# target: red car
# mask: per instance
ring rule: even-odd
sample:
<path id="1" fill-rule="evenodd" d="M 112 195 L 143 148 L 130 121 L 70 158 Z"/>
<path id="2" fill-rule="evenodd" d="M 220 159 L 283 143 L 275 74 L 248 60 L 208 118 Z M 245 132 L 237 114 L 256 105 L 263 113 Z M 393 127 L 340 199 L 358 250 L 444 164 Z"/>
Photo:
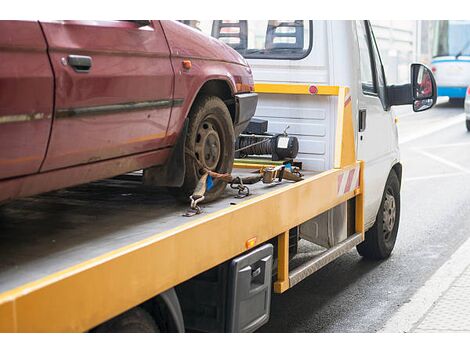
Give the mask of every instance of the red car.
<path id="1" fill-rule="evenodd" d="M 71 186 L 142 169 L 146 183 L 176 187 L 190 195 L 205 168 L 222 173 L 231 172 L 235 138 L 247 125 L 256 108 L 257 96 L 253 91 L 253 78 L 247 62 L 235 51 L 228 46 L 180 23 L 170 21 L 0 21 L 0 149 L 0 202 Z M 208 199 L 217 197 L 226 185 L 217 182 L 210 192 Z"/>

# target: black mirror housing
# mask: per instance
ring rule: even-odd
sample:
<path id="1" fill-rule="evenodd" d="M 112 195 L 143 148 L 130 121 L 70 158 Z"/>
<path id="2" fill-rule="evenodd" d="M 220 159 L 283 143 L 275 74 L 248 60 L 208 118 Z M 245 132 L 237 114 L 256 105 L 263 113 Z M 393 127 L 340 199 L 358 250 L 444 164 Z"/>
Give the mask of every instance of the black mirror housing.
<path id="1" fill-rule="evenodd" d="M 411 83 L 397 86 L 393 85 L 391 86 L 387 86 L 387 95 L 389 106 L 412 104 L 414 112 L 424 111 L 432 107 L 436 103 L 437 97 L 437 88 L 435 80 L 431 70 L 424 65 L 415 63 L 411 65 Z"/>
<path id="2" fill-rule="evenodd" d="M 429 68 L 424 65 L 420 64 L 412 64 L 411 67 L 412 86 L 413 96 L 413 109 L 415 112 L 422 111 L 426 110 L 432 107 L 436 103 L 437 97 L 437 88 L 435 80 L 432 72 Z"/>

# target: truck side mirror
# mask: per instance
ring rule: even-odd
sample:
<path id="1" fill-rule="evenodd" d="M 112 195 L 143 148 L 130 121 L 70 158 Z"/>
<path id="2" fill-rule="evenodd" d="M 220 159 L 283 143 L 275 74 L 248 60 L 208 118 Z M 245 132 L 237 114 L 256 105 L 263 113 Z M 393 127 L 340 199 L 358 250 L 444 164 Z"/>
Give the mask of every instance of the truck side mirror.
<path id="1" fill-rule="evenodd" d="M 412 81 L 413 103 L 413 109 L 415 112 L 422 111 L 426 110 L 432 107 L 435 103 L 437 98 L 437 94 L 436 83 L 432 73 L 426 66 L 419 64 L 412 64 L 411 67 Z"/>
<path id="2" fill-rule="evenodd" d="M 415 112 L 423 111 L 432 107 L 435 103 L 437 99 L 437 91 L 435 79 L 431 71 L 424 65 L 415 63 L 411 65 L 411 83 L 397 86 L 392 85 L 387 87 L 387 94 L 389 106 L 412 104 Z"/>

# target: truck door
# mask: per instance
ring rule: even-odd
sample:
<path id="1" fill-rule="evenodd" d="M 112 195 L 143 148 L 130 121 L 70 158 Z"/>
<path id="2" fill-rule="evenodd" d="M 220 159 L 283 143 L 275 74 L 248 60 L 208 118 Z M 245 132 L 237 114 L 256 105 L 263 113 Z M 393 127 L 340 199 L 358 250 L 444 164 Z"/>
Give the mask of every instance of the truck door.
<path id="1" fill-rule="evenodd" d="M 385 183 L 395 156 L 392 150 L 393 131 L 392 126 L 393 122 L 391 112 L 384 109 L 386 82 L 379 53 L 369 21 L 356 21 L 360 61 L 360 85 L 358 89 L 358 120 L 359 124 L 358 135 L 358 158 L 365 161 L 365 180 L 367 187 L 365 199 L 365 218 L 366 225 L 374 222 L 380 204 Z"/>
<path id="2" fill-rule="evenodd" d="M 54 21 L 41 23 L 48 44 L 50 58 L 54 72 L 56 89 L 54 118 L 49 149 L 42 170 L 44 171 L 154 150 L 162 147 L 171 111 L 174 74 L 170 63 L 168 46 L 159 22 L 141 21 Z"/>
<path id="3" fill-rule="evenodd" d="M 45 154 L 49 137 L 53 105 L 53 76 L 47 54 L 47 46 L 38 22 L 28 21 L 0 21 L 0 118 L 0 179 L 35 173 L 39 170 Z"/>

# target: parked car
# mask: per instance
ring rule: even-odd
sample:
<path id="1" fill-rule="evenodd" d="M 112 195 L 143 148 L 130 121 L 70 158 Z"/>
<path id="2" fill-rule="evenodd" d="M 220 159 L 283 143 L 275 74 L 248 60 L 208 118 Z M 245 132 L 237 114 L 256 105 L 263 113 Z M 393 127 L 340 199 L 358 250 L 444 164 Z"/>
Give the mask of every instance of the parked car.
<path id="1" fill-rule="evenodd" d="M 466 118 L 466 126 L 468 131 L 470 131 L 470 86 L 468 86 L 466 92 L 465 100 L 464 103 L 464 107 Z"/>
<path id="2" fill-rule="evenodd" d="M 257 101 L 250 68 L 244 58 L 226 44 L 175 21 L 0 21 L 0 154 L 0 202 L 71 186 L 142 169 L 146 183 L 176 187 L 184 194 L 190 194 L 206 169 L 224 173 L 231 171 L 236 137 L 247 125 L 255 110 Z M 215 199 L 226 186 L 222 183 L 216 183 L 205 199 Z"/>

